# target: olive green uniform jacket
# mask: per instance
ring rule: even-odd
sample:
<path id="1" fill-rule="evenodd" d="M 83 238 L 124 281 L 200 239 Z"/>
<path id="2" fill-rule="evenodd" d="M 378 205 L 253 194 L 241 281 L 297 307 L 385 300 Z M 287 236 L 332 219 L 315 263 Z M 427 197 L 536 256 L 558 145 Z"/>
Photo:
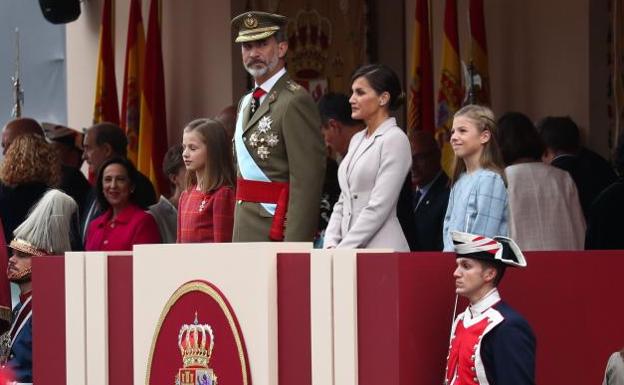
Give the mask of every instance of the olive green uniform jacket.
<path id="1" fill-rule="evenodd" d="M 272 182 L 289 182 L 289 195 L 284 234 L 284 241 L 312 241 L 317 229 L 320 205 L 320 200 L 325 170 L 326 149 L 321 135 L 319 111 L 314 101 L 307 91 L 284 74 L 275 84 L 255 112 L 251 113 L 250 103 L 242 106 L 243 97 L 239 103 L 239 110 L 236 135 L 241 135 L 238 131 L 238 120 L 242 119 L 242 131 L 243 143 L 255 162 Z M 260 203 L 237 200 L 235 210 L 233 242 L 256 242 L 269 241 L 269 233 L 273 217 Z M 265 146 L 269 153 L 262 154 L 256 138 L 269 133 L 274 134 L 272 144 Z M 270 129 L 262 135 L 259 131 L 259 126 L 264 117 L 265 122 L 270 119 Z M 241 178 L 240 165 L 237 165 L 238 177 Z"/>

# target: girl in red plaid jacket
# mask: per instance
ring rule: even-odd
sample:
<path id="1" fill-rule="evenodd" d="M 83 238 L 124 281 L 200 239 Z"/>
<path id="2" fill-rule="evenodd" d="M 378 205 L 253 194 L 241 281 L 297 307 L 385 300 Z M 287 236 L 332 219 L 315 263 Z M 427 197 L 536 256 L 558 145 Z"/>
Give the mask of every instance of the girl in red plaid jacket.
<path id="1" fill-rule="evenodd" d="M 183 151 L 182 155 L 187 172 L 186 190 L 182 194 L 179 201 L 177 239 L 177 243 L 218 242 L 231 242 L 232 238 L 235 197 L 234 187 L 235 177 L 231 146 L 228 140 L 225 128 L 220 122 L 210 119 L 198 119 L 191 122 L 184 128 L 183 139 Z"/>

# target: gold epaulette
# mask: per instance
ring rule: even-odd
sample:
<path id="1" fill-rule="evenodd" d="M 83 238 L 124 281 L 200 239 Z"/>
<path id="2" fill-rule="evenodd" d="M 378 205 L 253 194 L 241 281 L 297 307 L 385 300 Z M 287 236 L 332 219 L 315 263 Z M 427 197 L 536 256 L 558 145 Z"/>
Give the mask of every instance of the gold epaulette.
<path id="1" fill-rule="evenodd" d="M 291 80 L 288 80 L 286 83 L 287 88 L 291 91 L 293 92 L 296 91 L 302 87 L 297 83 Z"/>

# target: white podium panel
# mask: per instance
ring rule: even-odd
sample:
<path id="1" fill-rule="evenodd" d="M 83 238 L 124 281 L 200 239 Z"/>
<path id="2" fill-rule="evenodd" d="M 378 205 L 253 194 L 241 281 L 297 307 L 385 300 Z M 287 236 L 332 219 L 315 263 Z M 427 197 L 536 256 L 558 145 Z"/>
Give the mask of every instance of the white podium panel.
<path id="1" fill-rule="evenodd" d="M 308 243 L 235 243 L 227 244 L 142 245 L 135 247 L 133 254 L 133 330 L 134 384 L 145 384 L 148 372 L 150 352 L 163 309 L 176 289 L 189 281 L 204 280 L 217 287 L 223 294 L 231 306 L 239 323 L 246 346 L 251 375 L 254 384 L 278 385 L 277 366 L 277 252 L 308 252 L 312 246 Z"/>

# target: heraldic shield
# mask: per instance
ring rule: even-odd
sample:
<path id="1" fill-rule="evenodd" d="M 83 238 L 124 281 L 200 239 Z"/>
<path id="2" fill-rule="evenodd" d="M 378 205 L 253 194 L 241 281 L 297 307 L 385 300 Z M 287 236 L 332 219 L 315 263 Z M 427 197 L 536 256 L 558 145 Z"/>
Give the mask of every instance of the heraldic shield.
<path id="1" fill-rule="evenodd" d="M 248 360 L 243 336 L 238 321 L 232 308 L 222 292 L 214 285 L 208 282 L 196 280 L 188 282 L 179 287 L 171 296 L 161 313 L 152 341 L 145 383 L 151 385 L 216 385 L 221 384 L 252 385 Z"/>

